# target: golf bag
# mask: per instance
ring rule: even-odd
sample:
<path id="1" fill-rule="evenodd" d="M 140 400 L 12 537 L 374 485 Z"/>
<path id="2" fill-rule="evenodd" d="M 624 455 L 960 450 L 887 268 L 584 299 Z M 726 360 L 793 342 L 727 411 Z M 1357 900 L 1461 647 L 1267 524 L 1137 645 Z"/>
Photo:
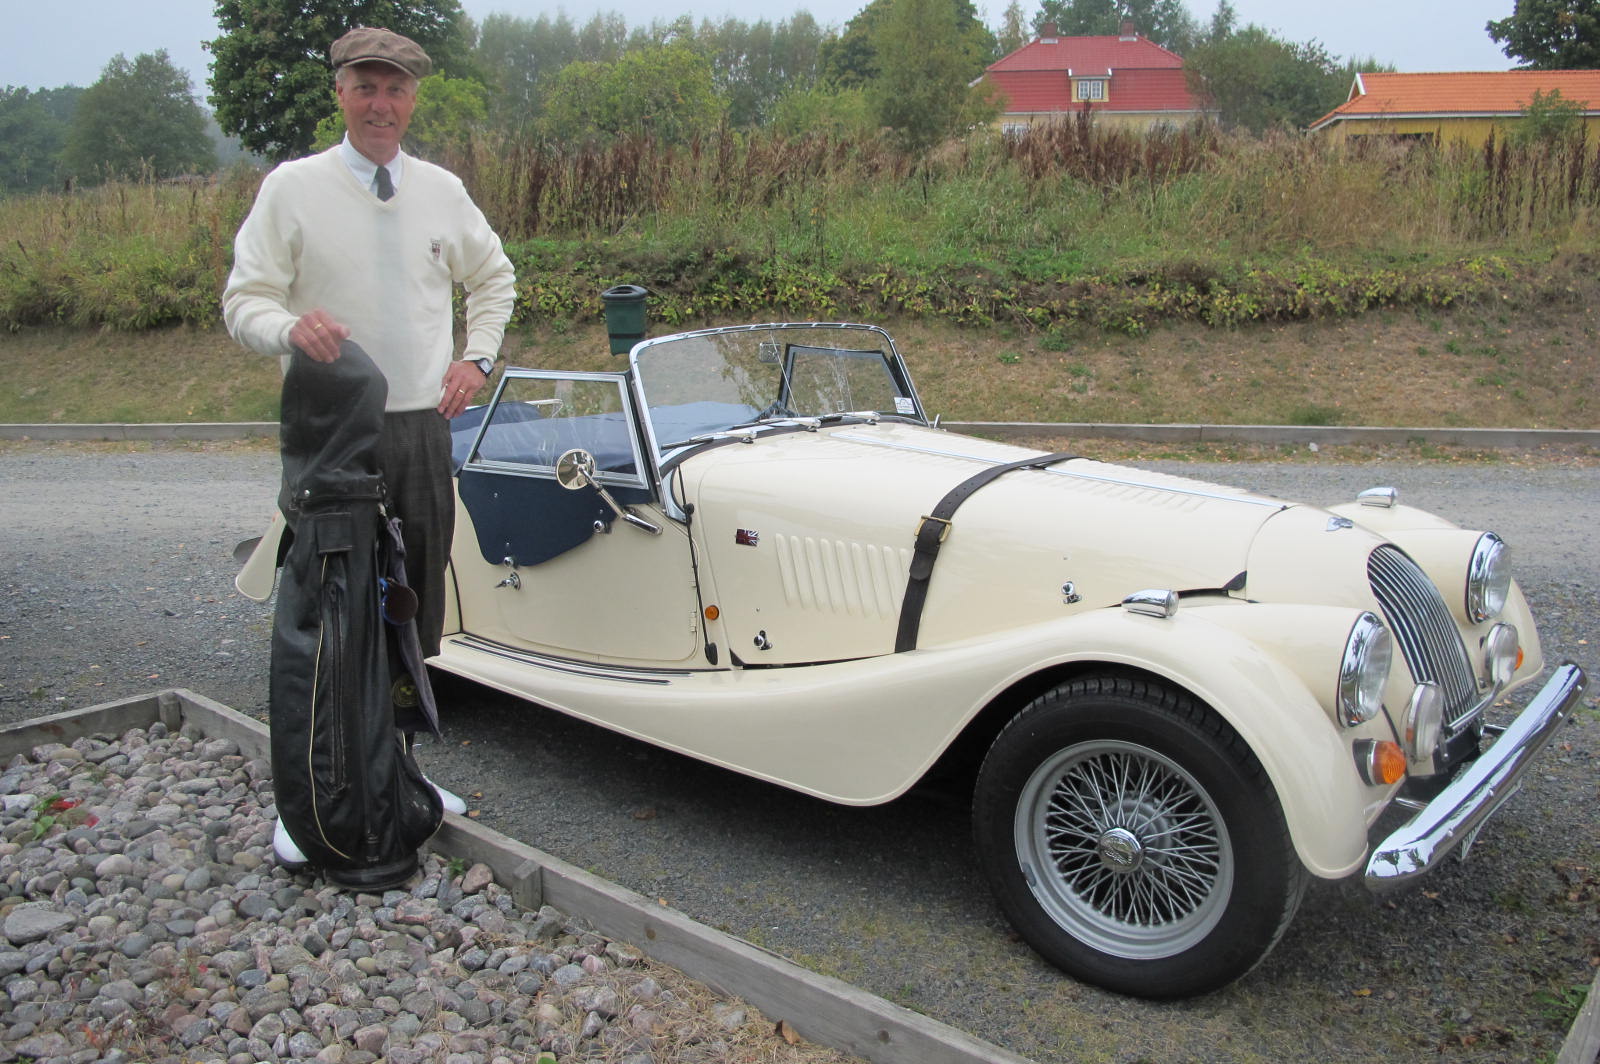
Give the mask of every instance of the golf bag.
<path id="1" fill-rule="evenodd" d="M 383 476 L 376 464 L 387 389 L 382 373 L 359 346 L 346 341 L 337 360 L 322 364 L 296 350 L 284 379 L 281 416 L 282 492 L 279 505 L 290 527 L 275 611 L 269 691 L 271 756 L 277 811 L 283 826 L 311 863 L 337 885 L 374 890 L 403 882 L 417 869 L 419 848 L 442 823 L 443 809 L 395 725 L 390 660 L 405 662 L 430 725 L 437 731 L 437 718 L 415 630 L 415 595 L 406 586 L 399 523 L 385 512 Z"/>

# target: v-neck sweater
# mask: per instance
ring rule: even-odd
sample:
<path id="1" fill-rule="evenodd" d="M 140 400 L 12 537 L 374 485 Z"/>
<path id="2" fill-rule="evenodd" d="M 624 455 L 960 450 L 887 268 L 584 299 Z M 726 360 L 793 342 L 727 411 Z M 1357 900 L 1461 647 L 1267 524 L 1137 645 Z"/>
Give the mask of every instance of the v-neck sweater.
<path id="1" fill-rule="evenodd" d="M 405 159 L 405 179 L 392 199 L 380 202 L 347 167 L 335 148 L 278 166 L 263 181 L 254 206 L 236 236 L 234 264 L 223 297 L 224 321 L 235 340 L 260 353 L 287 357 L 292 352 L 288 332 L 300 315 L 319 307 L 350 328 L 350 338 L 362 346 L 383 371 L 389 385 L 388 411 L 429 409 L 439 403 L 442 378 L 454 355 L 452 296 L 455 282 L 467 290 L 464 358 L 496 358 L 514 302 L 514 272 L 498 238 L 457 177 L 445 169 L 410 156 Z"/>

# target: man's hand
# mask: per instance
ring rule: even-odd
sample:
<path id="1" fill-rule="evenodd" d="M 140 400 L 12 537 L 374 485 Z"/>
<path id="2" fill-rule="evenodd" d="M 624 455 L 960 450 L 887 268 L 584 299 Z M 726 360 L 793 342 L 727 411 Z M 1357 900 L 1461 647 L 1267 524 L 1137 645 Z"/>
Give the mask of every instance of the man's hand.
<path id="1" fill-rule="evenodd" d="M 460 414 L 488 379 L 474 362 L 456 360 L 452 362 L 443 378 L 441 399 L 437 408 L 438 412 L 447 418 L 452 419 Z"/>
<path id="2" fill-rule="evenodd" d="M 342 342 L 349 337 L 350 331 L 348 327 L 340 323 L 325 311 L 319 308 L 302 315 L 289 331 L 289 341 L 316 361 L 327 363 L 338 359 Z"/>

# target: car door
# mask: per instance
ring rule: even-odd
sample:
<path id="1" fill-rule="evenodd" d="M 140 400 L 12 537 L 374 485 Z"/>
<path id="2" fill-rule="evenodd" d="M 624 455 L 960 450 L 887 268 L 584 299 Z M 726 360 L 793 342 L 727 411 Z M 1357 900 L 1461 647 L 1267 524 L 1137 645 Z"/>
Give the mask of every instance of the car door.
<path id="1" fill-rule="evenodd" d="M 508 370 L 457 474 L 458 520 L 453 557 L 463 630 L 471 634 L 520 648 L 594 661 L 642 665 L 693 663 L 702 651 L 700 616 L 686 529 L 661 511 L 643 454 L 636 414 L 625 374 Z M 562 457 L 576 450 L 593 457 L 593 478 L 566 488 L 556 478 Z"/>

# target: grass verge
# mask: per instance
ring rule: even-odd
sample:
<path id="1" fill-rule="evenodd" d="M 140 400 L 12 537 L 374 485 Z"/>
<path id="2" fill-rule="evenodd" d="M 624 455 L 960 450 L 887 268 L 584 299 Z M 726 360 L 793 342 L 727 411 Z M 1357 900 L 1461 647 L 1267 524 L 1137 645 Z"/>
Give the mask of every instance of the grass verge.
<path id="1" fill-rule="evenodd" d="M 1099 423 L 1314 425 L 1600 429 L 1599 283 L 1562 301 L 1526 308 L 1469 306 L 1445 310 L 1378 310 L 1344 320 L 1287 322 L 1223 328 L 1178 322 L 1136 337 L 1090 330 L 1045 332 L 1009 326 L 970 328 L 918 319 L 881 321 L 895 337 L 928 408 L 948 420 Z M 218 327 L 183 326 L 134 332 L 52 325 L 0 333 L 0 368 L 15 385 L 0 393 L 0 423 L 276 421 L 280 378 L 277 360 L 246 353 Z M 626 359 L 609 355 L 596 301 L 591 320 L 514 328 L 502 352 L 506 364 L 553 369 L 619 370 Z M 1261 450 L 1213 443 L 1204 453 L 1260 456 Z M 1143 446 L 1140 454 L 1195 453 L 1193 448 Z M 711 319 L 693 325 L 732 323 Z"/>

